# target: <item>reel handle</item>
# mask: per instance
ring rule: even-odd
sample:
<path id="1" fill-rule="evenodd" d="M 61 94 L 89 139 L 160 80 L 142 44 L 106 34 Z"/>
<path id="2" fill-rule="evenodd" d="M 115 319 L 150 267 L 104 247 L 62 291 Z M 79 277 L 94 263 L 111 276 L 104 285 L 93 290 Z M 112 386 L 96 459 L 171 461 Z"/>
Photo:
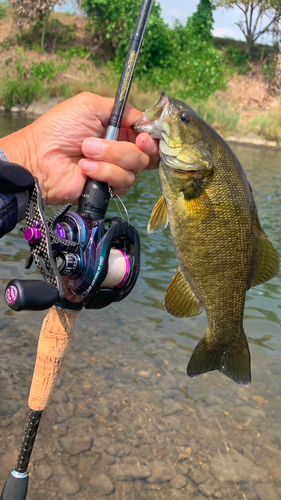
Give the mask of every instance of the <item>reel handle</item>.
<path id="1" fill-rule="evenodd" d="M 45 281 L 37 280 L 28 280 L 12 279 L 7 285 L 5 293 L 5 298 L 8 306 L 14 311 L 29 310 L 34 310 L 32 311 L 48 309 L 54 305 L 55 303 L 59 301 L 59 291 L 55 286 Z"/>

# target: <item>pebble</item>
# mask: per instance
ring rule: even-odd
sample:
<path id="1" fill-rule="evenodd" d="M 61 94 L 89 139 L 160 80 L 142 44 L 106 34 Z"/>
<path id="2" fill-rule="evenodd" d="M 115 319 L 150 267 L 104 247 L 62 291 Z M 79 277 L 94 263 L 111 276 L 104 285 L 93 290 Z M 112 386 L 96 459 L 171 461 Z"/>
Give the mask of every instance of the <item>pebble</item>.
<path id="1" fill-rule="evenodd" d="M 1 420 L 1 426 L 4 428 L 9 426 L 13 423 L 13 419 L 8 417 L 8 418 Z"/>
<path id="2" fill-rule="evenodd" d="M 209 483 L 207 482 L 199 485 L 199 489 L 202 493 L 208 497 L 212 496 L 214 494 L 214 490 L 213 486 Z"/>
<path id="3" fill-rule="evenodd" d="M 169 481 L 176 475 L 176 471 L 175 467 L 171 464 L 164 462 L 160 461 L 156 461 L 149 464 L 148 465 L 151 470 L 151 476 L 146 480 L 150 483 L 157 483 L 155 484 L 163 483 Z"/>
<path id="4" fill-rule="evenodd" d="M 268 473 L 265 469 L 256 465 L 249 459 L 244 456 L 237 451 L 233 449 L 226 454 L 224 453 L 216 453 L 211 460 L 211 470 L 214 476 L 220 481 L 233 481 L 237 482 L 244 481 L 256 481 L 267 477 Z"/>
<path id="5" fill-rule="evenodd" d="M 57 403 L 67 403 L 69 400 L 69 398 L 66 392 L 61 389 L 56 389 L 58 390 L 55 390 L 52 396 L 52 402 Z"/>
<path id="6" fill-rule="evenodd" d="M 126 454 L 127 456 L 130 452 L 130 449 L 127 445 L 126 448 L 118 443 L 114 443 L 109 446 L 105 450 L 108 455 L 112 455 L 114 456 L 121 457 L 125 455 Z"/>
<path id="7" fill-rule="evenodd" d="M 0 468 L 0 472 L 2 470 L 5 470 L 10 471 L 15 465 L 17 458 L 18 453 L 17 455 L 16 449 L 15 451 L 7 452 L 1 457 L 0 464 L 3 466 Z"/>
<path id="8" fill-rule="evenodd" d="M 204 471 L 201 468 L 194 466 L 190 468 L 189 475 L 196 485 L 200 485 L 200 484 L 205 482 L 208 478 L 208 477 Z"/>
<path id="9" fill-rule="evenodd" d="M 11 107 L 10 111 L 13 113 L 20 113 L 24 111 L 24 108 L 18 106 L 15 106 Z"/>
<path id="10" fill-rule="evenodd" d="M 180 474 L 176 474 L 171 480 L 171 485 L 173 488 L 180 489 L 184 487 L 187 483 L 186 477 Z"/>
<path id="11" fill-rule="evenodd" d="M 280 496 L 277 493 L 271 483 L 261 483 L 255 485 L 254 488 L 260 499 L 261 500 L 280 500 Z"/>
<path id="12" fill-rule="evenodd" d="M 101 473 L 91 478 L 90 483 L 94 493 L 97 493 L 101 495 L 108 495 L 114 491 L 114 485 L 109 477 L 104 474 Z"/>
<path id="13" fill-rule="evenodd" d="M 148 378 L 151 376 L 150 372 L 143 370 L 142 370 L 139 372 L 138 373 L 141 377 Z"/>
<path id="14" fill-rule="evenodd" d="M 59 483 L 59 487 L 65 494 L 70 495 L 74 495 L 79 491 L 80 487 L 79 482 L 76 480 L 67 476 L 63 476 L 65 477 L 62 477 Z"/>
<path id="15" fill-rule="evenodd" d="M 178 412 L 181 408 L 181 406 L 176 402 L 172 400 L 168 400 L 170 401 L 166 401 L 164 406 L 163 409 L 163 415 L 166 416 L 172 415 Z"/>
<path id="16" fill-rule="evenodd" d="M 0 417 L 6 417 L 14 415 L 18 410 L 19 408 L 19 404 L 17 400 L 13 399 L 5 399 L 1 398 L 0 401 Z"/>
<path id="17" fill-rule="evenodd" d="M 36 472 L 37 474 L 41 480 L 45 480 L 49 479 L 52 475 L 53 474 L 53 470 L 51 466 L 47 464 L 41 464 L 37 467 Z"/>
<path id="18" fill-rule="evenodd" d="M 151 472 L 148 467 L 139 465 L 117 464 L 115 464 L 111 466 L 110 471 L 111 475 L 115 476 L 118 479 L 122 480 L 143 479 L 149 478 L 150 475 L 151 477 Z"/>
<path id="19" fill-rule="evenodd" d="M 74 437 L 76 438 L 70 437 L 60 437 L 60 442 L 63 448 L 68 454 L 73 455 L 77 455 L 82 452 L 90 449 L 92 444 L 92 440 L 91 438 L 83 437 Z"/>
<path id="20" fill-rule="evenodd" d="M 73 416 L 74 412 L 74 405 L 71 401 L 66 403 L 53 403 L 49 406 L 47 415 L 50 422 L 54 423 L 60 423 L 65 421 Z"/>

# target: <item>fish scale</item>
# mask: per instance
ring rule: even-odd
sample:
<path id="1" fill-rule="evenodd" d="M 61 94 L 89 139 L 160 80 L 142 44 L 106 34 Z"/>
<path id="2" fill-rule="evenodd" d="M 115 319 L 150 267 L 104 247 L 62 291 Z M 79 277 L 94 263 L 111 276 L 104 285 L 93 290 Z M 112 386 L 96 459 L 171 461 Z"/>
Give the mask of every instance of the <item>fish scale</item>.
<path id="1" fill-rule="evenodd" d="M 239 161 L 224 139 L 188 105 L 161 92 L 158 101 L 133 125 L 136 132 L 148 132 L 152 137 L 160 139 L 159 147 L 160 155 L 159 175 L 162 195 L 155 206 L 148 227 L 149 232 L 161 231 L 170 223 L 171 235 L 179 267 L 166 293 L 165 305 L 168 312 L 176 317 L 187 317 L 198 314 L 204 308 L 207 314 L 208 324 L 207 332 L 195 348 L 187 368 L 187 375 L 194 376 L 217 369 L 239 384 L 248 384 L 251 379 L 249 346 L 243 328 L 243 320 L 246 292 L 250 287 L 269 280 L 279 272 L 279 256 L 261 227 L 251 187 Z"/>

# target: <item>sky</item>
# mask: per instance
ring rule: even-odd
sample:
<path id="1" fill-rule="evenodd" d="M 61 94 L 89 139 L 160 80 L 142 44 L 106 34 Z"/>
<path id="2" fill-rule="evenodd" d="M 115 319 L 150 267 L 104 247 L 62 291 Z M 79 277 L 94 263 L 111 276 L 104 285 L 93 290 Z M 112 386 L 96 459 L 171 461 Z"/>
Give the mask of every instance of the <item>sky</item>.
<path id="1" fill-rule="evenodd" d="M 240 10 L 237 7 L 229 9 L 221 8 L 216 9 L 213 14 L 214 20 L 214 24 L 213 35 L 219 37 L 227 37 L 239 40 L 245 40 L 242 33 L 236 24 L 239 20 L 243 20 L 243 16 Z M 189 18 L 196 10 L 199 0 L 158 0 L 161 6 L 163 19 L 172 26 L 175 19 L 179 19 L 184 25 L 188 16 Z M 74 10 L 75 0 L 66 0 L 61 9 L 69 12 Z M 258 41 L 265 43 L 269 43 L 270 41 L 267 35 Z"/>

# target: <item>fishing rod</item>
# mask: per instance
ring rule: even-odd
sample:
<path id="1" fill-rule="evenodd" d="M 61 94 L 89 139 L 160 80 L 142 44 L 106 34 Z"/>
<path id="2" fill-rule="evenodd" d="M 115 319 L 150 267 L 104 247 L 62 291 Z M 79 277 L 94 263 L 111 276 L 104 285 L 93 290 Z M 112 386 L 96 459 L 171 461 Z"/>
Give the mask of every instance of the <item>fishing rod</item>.
<path id="1" fill-rule="evenodd" d="M 28 402 L 30 412 L 16 465 L 9 475 L 1 495 L 1 500 L 25 500 L 28 488 L 28 466 L 42 414 L 49 402 L 62 362 L 66 355 L 74 334 L 76 318 L 83 306 L 88 309 L 98 309 L 125 298 L 133 288 L 138 277 L 140 265 L 140 245 L 138 233 L 128 222 L 118 217 L 106 219 L 105 215 L 110 197 L 115 197 L 107 184 L 89 178 L 86 182 L 83 192 L 80 198 L 77 212 L 70 211 L 71 205 L 67 205 L 48 221 L 44 214 L 44 203 L 37 178 L 27 209 L 24 237 L 29 244 L 30 250 L 26 265 L 28 269 L 34 260 L 45 281 L 11 279 L 6 288 L 5 299 L 10 308 L 16 311 L 50 309 L 42 325 L 38 343 L 36 362 Z M 123 115 L 150 12 L 154 0 L 143 0 L 132 37 L 116 95 L 113 109 L 104 138 L 110 140 L 118 140 Z"/>

